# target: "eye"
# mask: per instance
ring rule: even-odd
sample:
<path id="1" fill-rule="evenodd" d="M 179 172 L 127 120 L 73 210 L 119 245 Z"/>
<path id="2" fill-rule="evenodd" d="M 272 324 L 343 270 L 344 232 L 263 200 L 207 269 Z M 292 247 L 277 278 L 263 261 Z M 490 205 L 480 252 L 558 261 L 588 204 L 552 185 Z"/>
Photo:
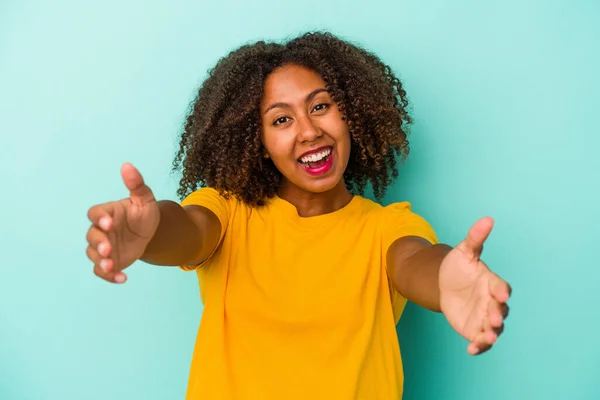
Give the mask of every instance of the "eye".
<path id="1" fill-rule="evenodd" d="M 328 108 L 329 106 L 329 104 L 325 103 L 321 103 L 323 104 L 319 104 L 313 108 L 313 111 L 322 111 Z"/>
<path id="2" fill-rule="evenodd" d="M 278 117 L 273 123 L 274 126 L 277 126 L 285 123 L 288 122 L 289 118 L 287 117 Z"/>

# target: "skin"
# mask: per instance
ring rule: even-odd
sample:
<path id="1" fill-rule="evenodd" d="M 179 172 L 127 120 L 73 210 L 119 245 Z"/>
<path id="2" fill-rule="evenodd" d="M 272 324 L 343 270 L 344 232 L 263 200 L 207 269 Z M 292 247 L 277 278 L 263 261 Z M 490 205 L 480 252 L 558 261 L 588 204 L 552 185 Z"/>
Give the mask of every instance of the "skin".
<path id="1" fill-rule="evenodd" d="M 337 106 L 325 89 L 325 83 L 320 76 L 308 69 L 294 65 L 288 65 L 274 71 L 266 80 L 263 98 L 261 103 L 262 141 L 266 151 L 266 157 L 270 157 L 283 176 L 283 181 L 278 195 L 296 206 L 300 216 L 307 217 L 332 212 L 348 204 L 353 197 L 345 186 L 343 175 L 350 157 L 350 137 L 348 129 Z M 333 146 L 333 167 L 324 175 L 312 176 L 303 170 L 298 161 L 302 154 L 325 146 Z"/>
<path id="2" fill-rule="evenodd" d="M 264 156 L 271 158 L 284 177 L 278 196 L 296 206 L 299 216 L 309 217 L 335 211 L 349 203 L 352 196 L 345 187 L 343 174 L 348 163 L 351 142 L 348 129 L 336 105 L 325 90 L 325 84 L 318 74 L 301 66 L 289 65 L 275 70 L 267 79 L 261 104 L 262 140 L 266 151 Z M 470 342 L 468 352 L 474 355 L 489 350 L 503 330 L 511 289 L 505 281 L 491 271 L 481 259 L 483 245 L 493 228 L 493 220 L 486 216 L 475 223 L 461 242 L 454 248 L 445 244 L 433 245 L 419 237 L 402 237 L 392 244 L 387 253 L 388 272 L 395 289 L 410 301 L 436 312 L 442 312 L 452 327 Z M 122 271 L 138 259 L 154 265 L 195 265 L 207 259 L 217 245 L 221 227 L 218 218 L 206 208 L 195 206 L 182 207 L 172 201 L 157 201 L 137 169 L 126 163 L 121 170 L 123 181 L 130 193 L 129 198 L 92 207 L 87 214 L 92 224 L 87 235 L 87 256 L 93 262 L 96 275 L 110 282 L 123 283 L 127 278 Z M 324 146 L 333 146 L 335 156 L 332 169 L 316 178 L 303 171 L 297 160 L 305 152 Z"/>

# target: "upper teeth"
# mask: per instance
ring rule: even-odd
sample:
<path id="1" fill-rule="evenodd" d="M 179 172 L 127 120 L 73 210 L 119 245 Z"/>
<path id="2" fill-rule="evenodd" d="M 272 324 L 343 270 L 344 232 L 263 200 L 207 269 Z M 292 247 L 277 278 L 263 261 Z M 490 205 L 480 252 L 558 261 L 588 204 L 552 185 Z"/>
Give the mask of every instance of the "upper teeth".
<path id="1" fill-rule="evenodd" d="M 315 162 L 320 160 L 327 156 L 331 153 L 331 149 L 327 149 L 320 152 L 305 156 L 300 159 L 303 162 Z"/>

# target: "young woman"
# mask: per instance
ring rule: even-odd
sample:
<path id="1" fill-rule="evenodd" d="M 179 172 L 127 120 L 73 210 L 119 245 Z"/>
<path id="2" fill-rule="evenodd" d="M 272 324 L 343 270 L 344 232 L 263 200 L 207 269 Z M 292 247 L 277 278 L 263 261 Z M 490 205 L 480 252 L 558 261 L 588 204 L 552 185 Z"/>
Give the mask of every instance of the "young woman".
<path id="1" fill-rule="evenodd" d="M 183 172 L 178 193 L 183 202 L 157 201 L 137 170 L 130 164 L 122 165 L 122 178 L 131 195 L 125 199 L 91 207 L 87 254 L 98 276 L 114 284 L 126 282 L 125 269 L 137 260 L 156 265 L 175 266 L 197 273 L 204 308 L 189 376 L 187 399 L 401 399 L 403 387 L 401 355 L 395 328 L 407 300 L 444 315 L 455 330 L 469 341 L 468 352 L 474 355 L 490 349 L 502 331 L 511 287 L 480 260 L 481 250 L 494 222 L 489 218 L 479 219 L 456 247 L 440 244 L 432 227 L 404 201 L 384 207 L 362 196 L 368 183 L 379 200 L 397 175 L 396 160 L 408 154 L 407 128 L 410 122 L 405 91 L 391 69 L 370 52 L 326 33 L 308 33 L 282 44 L 260 42 L 242 47 L 220 60 L 202 85 L 186 123 L 174 165 Z"/>

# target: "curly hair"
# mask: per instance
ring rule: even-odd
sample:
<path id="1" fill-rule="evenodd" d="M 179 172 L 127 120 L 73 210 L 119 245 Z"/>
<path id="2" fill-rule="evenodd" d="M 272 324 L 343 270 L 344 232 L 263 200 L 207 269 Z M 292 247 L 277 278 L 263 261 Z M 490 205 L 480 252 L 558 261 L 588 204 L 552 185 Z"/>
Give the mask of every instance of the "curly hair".
<path id="1" fill-rule="evenodd" d="M 263 157 L 264 149 L 261 140 L 260 106 L 266 78 L 275 69 L 284 65 L 295 64 L 311 69 L 321 76 L 331 97 L 338 107 L 349 129 L 351 140 L 350 158 L 343 179 L 351 193 L 364 194 L 367 183 L 371 183 L 375 197 L 381 199 L 389 186 L 398 175 L 396 165 L 398 156 L 405 158 L 408 154 L 407 126 L 412 122 L 407 110 L 408 102 L 404 88 L 389 66 L 369 51 L 341 39 L 328 32 L 309 32 L 282 44 L 262 41 L 242 46 L 219 60 L 199 89 L 181 135 L 178 152 L 173 162 L 173 170 L 183 169 L 177 193 L 182 199 L 200 186 L 210 186 L 225 196 L 233 195 L 250 206 L 263 205 L 266 198 L 276 195 L 282 176 L 271 160 Z"/>

